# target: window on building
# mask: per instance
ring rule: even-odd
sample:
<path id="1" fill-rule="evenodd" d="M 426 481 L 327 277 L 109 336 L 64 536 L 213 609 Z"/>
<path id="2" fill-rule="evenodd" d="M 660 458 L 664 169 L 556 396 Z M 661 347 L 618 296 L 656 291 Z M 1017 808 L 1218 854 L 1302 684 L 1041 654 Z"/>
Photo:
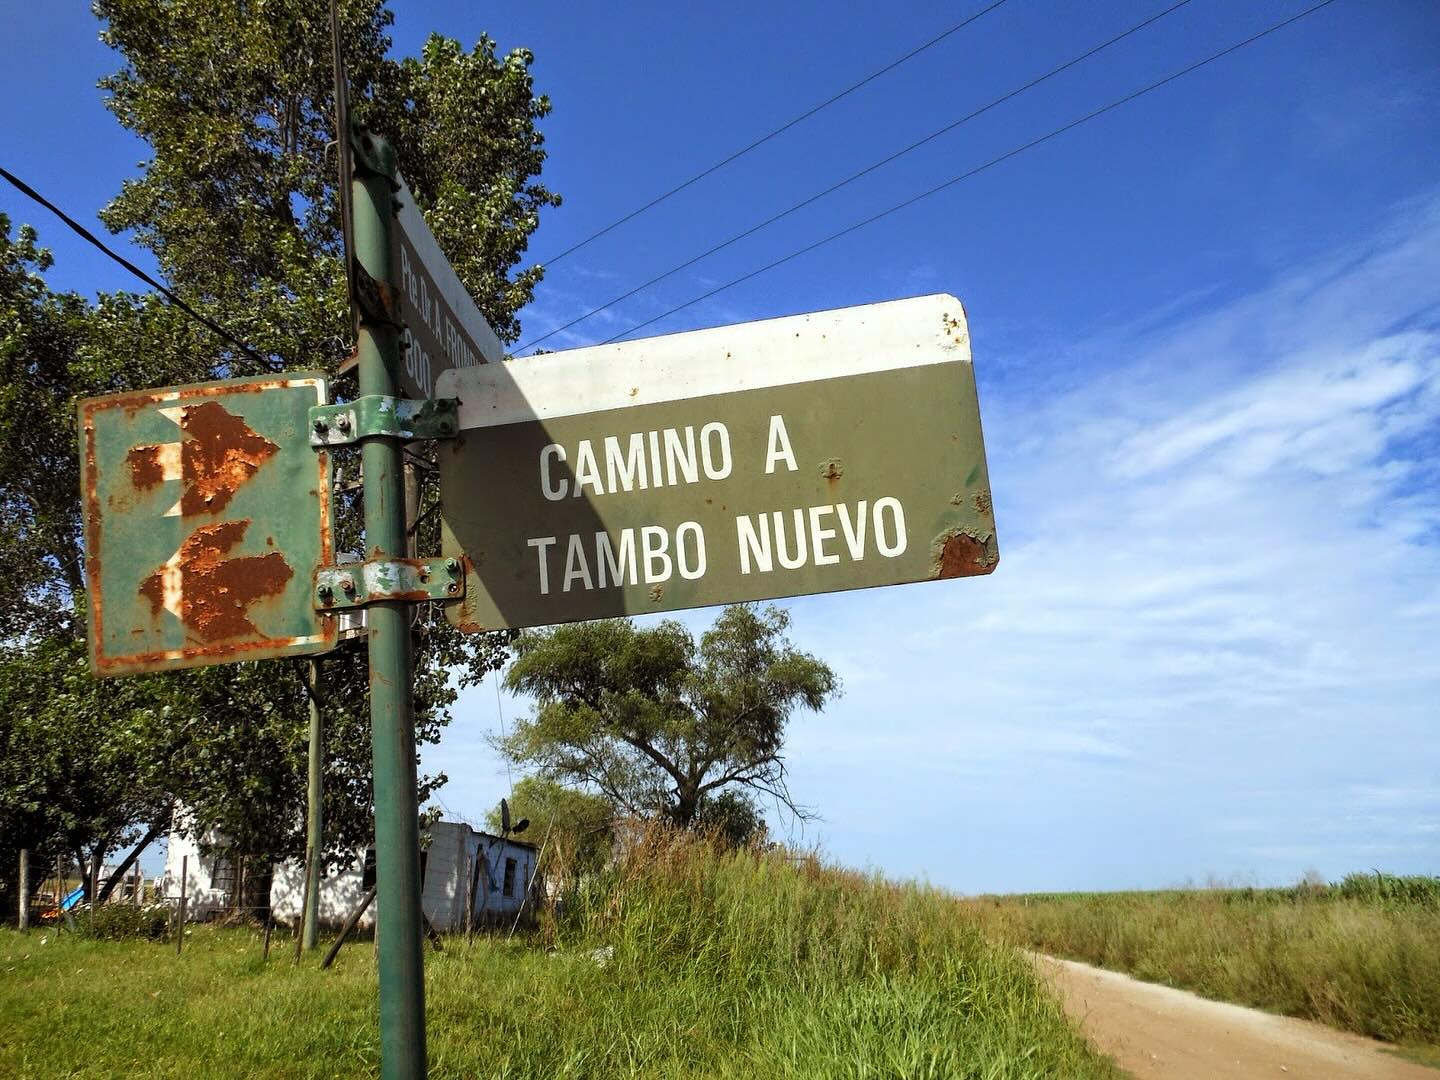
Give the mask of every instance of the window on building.
<path id="1" fill-rule="evenodd" d="M 514 888 L 517 864 L 515 858 L 506 858 L 505 863 L 503 885 L 503 895 L 507 897 L 514 897 Z"/>
<path id="2" fill-rule="evenodd" d="M 365 852 L 362 871 L 362 890 L 368 890 L 376 884 L 376 856 L 374 847 L 368 847 Z"/>
<path id="3" fill-rule="evenodd" d="M 234 891 L 236 884 L 236 869 L 235 864 L 226 852 L 214 856 L 211 869 L 211 876 L 210 887 L 224 894 L 228 903 Z"/>

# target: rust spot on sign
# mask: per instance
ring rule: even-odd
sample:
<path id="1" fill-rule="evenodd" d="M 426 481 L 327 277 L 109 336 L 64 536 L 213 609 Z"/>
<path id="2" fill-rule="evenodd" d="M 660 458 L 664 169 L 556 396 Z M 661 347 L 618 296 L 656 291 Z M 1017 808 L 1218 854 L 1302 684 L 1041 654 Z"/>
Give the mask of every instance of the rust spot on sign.
<path id="1" fill-rule="evenodd" d="M 977 512 L 983 515 L 990 515 L 992 511 L 992 506 L 991 497 L 988 492 L 982 491 L 976 493 L 973 497 L 973 504 Z"/>
<path id="2" fill-rule="evenodd" d="M 142 491 L 147 491 L 152 489 L 164 480 L 163 469 L 160 458 L 161 448 L 157 445 L 135 446 L 129 451 L 127 458 L 134 487 Z"/>
<path id="3" fill-rule="evenodd" d="M 656 584 L 651 587 L 649 594 L 651 601 L 655 603 L 659 603 L 663 600 L 664 592 L 664 584 Z"/>
<path id="4" fill-rule="evenodd" d="M 294 572 L 277 551 L 261 556 L 226 558 L 227 553 L 241 541 L 250 524 L 249 519 L 198 527 L 182 545 L 173 564 L 166 563 L 143 581 L 138 591 L 150 601 L 152 617 L 158 618 L 162 608 L 176 613 L 188 630 L 205 643 L 261 634 L 246 614 L 251 606 L 264 598 L 281 595 Z"/>
<path id="5" fill-rule="evenodd" d="M 990 574 L 998 560 L 993 534 L 979 537 L 962 530 L 955 530 L 938 537 L 933 549 L 935 561 L 935 577 L 939 579 Z"/>
<path id="6" fill-rule="evenodd" d="M 826 481 L 829 488 L 833 491 L 844 472 L 844 466 L 841 460 L 832 458 L 821 462 L 819 468 L 820 474 Z"/>
<path id="7" fill-rule="evenodd" d="M 232 414 L 215 401 L 184 407 L 180 426 L 189 437 L 183 442 L 181 455 L 182 477 L 185 487 L 181 502 L 182 516 L 218 512 L 228 504 L 235 493 L 279 449 L 277 445 L 254 431 L 239 417 Z"/>

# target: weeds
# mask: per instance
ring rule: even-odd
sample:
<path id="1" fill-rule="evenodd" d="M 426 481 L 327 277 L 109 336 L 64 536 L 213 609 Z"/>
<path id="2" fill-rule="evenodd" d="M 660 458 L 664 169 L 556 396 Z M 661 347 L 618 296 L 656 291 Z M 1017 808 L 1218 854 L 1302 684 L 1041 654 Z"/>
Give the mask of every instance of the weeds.
<path id="1" fill-rule="evenodd" d="M 529 937 L 452 937 L 425 961 L 431 1077 L 582 1078 L 873 1080 L 896 1078 L 1096 1078 L 1116 1075 L 1066 1024 L 1058 1005 L 1015 950 L 987 941 L 959 902 L 933 889 L 897 885 L 780 852 L 726 851 L 693 836 L 658 830 L 636 833 L 619 862 L 577 885 L 560 912 L 548 911 Z M 293 966 L 287 949 L 273 949 L 266 964 L 256 931 L 200 927 L 188 938 L 184 955 L 144 941 L 121 941 L 0 933 L 0 1076 L 313 1077 L 375 1075 L 378 1061 L 374 953 L 367 943 L 351 944 L 327 973 L 310 957 Z"/>
<path id="2" fill-rule="evenodd" d="M 1440 1044 L 1440 878 L 1351 875 L 1337 885 L 1305 884 L 1285 889 L 1202 889 L 1140 893 L 1078 894 L 976 899 L 969 906 L 977 924 L 1002 941 L 1127 972 L 1147 980 L 1190 989 L 1205 995 L 1306 1018 L 1393 1042 Z"/>

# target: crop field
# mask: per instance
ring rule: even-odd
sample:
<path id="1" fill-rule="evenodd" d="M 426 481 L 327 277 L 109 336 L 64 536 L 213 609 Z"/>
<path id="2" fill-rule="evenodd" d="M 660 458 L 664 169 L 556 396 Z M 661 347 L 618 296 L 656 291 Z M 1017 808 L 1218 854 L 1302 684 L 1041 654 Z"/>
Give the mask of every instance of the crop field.
<path id="1" fill-rule="evenodd" d="M 518 937 L 451 937 L 425 960 L 432 1077 L 855 1078 L 1098 1078 L 1118 1075 L 1070 1027 L 1021 954 L 986 938 L 962 902 L 937 891 L 893 884 L 781 853 L 723 852 L 691 837 L 656 832 L 639 842 L 627 858 L 573 896 L 564 915 Z M 142 939 L 104 940 L 50 930 L 0 933 L 0 1075 L 20 1077 L 315 1077 L 375 1075 L 378 1070 L 376 975 L 370 942 L 351 942 L 330 971 L 320 971 L 314 953 L 294 965 L 288 938 L 278 937 L 266 963 L 253 930 L 194 927 L 179 957 L 171 945 Z"/>
<path id="2" fill-rule="evenodd" d="M 1432 1049 L 1440 1044 L 1440 878 L 1353 874 L 1337 884 L 1306 884 L 1280 889 L 1226 888 L 1097 894 L 1054 894 L 977 898 L 968 903 L 977 924 L 996 940 L 1129 973 L 1145 980 L 1188 989 L 1210 997 L 1319 1021 L 1375 1038 Z"/>

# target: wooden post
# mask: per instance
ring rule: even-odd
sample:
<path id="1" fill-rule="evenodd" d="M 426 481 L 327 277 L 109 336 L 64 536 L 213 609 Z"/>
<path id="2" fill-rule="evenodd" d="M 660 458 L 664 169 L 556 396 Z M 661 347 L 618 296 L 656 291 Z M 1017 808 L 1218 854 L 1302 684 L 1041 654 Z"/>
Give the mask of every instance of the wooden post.
<path id="1" fill-rule="evenodd" d="M 375 886 L 371 886 L 343 925 L 337 938 L 323 959 L 320 966 L 322 970 L 330 967 L 348 937 L 353 931 L 366 910 L 375 898 L 377 890 Z"/>
<path id="2" fill-rule="evenodd" d="M 265 922 L 263 944 L 263 960 L 268 961 L 268 954 L 270 947 L 273 923 L 273 911 L 268 914 Z"/>
<path id="3" fill-rule="evenodd" d="M 478 854 L 478 847 L 475 855 L 468 858 L 466 866 L 467 876 L 465 894 L 466 905 L 464 915 L 464 929 L 467 941 L 471 938 L 473 927 L 473 913 L 474 903 L 476 862 Z"/>
<path id="4" fill-rule="evenodd" d="M 18 926 L 19 930 L 24 931 L 28 930 L 30 901 L 29 884 L 29 853 L 27 848 L 21 848 L 19 854 L 19 895 Z"/>
<path id="5" fill-rule="evenodd" d="M 306 682 L 309 710 L 309 741 L 307 763 L 307 839 L 304 890 L 300 914 L 304 949 L 313 950 L 318 942 L 319 895 L 324 869 L 323 801 L 324 743 L 322 704 L 322 671 L 320 661 L 312 659 L 306 662 Z"/>
<path id="6" fill-rule="evenodd" d="M 305 946 L 305 931 L 309 896 L 310 874 L 310 866 L 307 852 L 307 863 L 305 877 L 305 892 L 302 897 L 300 910 L 297 914 L 294 937 L 294 953 L 292 962 L 298 964 Z"/>
<path id="7" fill-rule="evenodd" d="M 176 946 L 177 956 L 182 952 L 185 929 L 187 898 L 188 870 L 188 855 L 184 855 L 182 859 L 181 889 L 178 905 L 178 930 L 176 938 Z"/>

